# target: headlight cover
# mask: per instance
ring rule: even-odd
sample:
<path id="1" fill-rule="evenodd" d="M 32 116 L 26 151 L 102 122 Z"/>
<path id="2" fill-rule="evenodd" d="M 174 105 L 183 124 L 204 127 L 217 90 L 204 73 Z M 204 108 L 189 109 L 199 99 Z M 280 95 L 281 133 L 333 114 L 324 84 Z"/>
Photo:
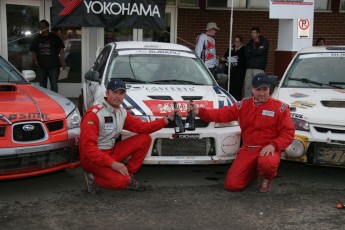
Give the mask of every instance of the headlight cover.
<path id="1" fill-rule="evenodd" d="M 310 130 L 309 123 L 305 121 L 300 119 L 292 118 L 294 125 L 296 130 L 304 131 L 308 131 Z"/>
<path id="2" fill-rule="evenodd" d="M 231 121 L 233 122 L 223 123 L 215 123 L 215 128 L 231 127 L 237 126 L 239 125 L 238 121 Z"/>
<path id="3" fill-rule="evenodd" d="M 68 129 L 71 129 L 80 127 L 80 125 L 81 117 L 78 109 L 76 108 L 75 110 L 68 115 L 67 120 L 67 125 Z"/>

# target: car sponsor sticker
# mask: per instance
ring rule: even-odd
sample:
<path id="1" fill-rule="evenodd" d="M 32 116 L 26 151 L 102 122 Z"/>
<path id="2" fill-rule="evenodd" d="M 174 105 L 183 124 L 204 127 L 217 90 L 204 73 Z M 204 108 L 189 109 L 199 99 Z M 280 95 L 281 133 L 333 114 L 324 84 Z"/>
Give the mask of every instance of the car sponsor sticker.
<path id="1" fill-rule="evenodd" d="M 174 134 L 172 135 L 173 139 L 200 139 L 201 135 L 200 137 L 200 134 Z"/>
<path id="2" fill-rule="evenodd" d="M 309 97 L 309 95 L 301 93 L 296 92 L 296 93 L 290 95 L 291 97 L 296 98 L 302 98 Z"/>
<path id="3" fill-rule="evenodd" d="M 169 100 L 142 100 L 145 104 L 151 111 L 154 116 L 163 116 L 170 113 L 174 108 L 174 106 L 173 101 Z M 187 115 L 187 106 L 188 106 L 190 102 L 186 101 L 174 101 L 176 102 L 176 106 L 180 109 L 180 113 L 183 117 Z M 201 100 L 199 101 L 194 101 L 193 103 L 199 108 L 214 108 L 213 103 L 213 101 Z"/>
<path id="4" fill-rule="evenodd" d="M 304 101 L 296 101 L 291 103 L 291 107 L 296 107 L 305 109 L 312 108 L 317 104 L 315 103 Z"/>

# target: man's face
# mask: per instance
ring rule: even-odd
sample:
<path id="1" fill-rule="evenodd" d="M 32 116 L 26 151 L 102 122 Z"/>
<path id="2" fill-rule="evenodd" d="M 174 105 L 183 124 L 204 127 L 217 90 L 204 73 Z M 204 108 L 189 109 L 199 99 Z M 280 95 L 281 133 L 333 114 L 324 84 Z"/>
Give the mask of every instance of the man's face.
<path id="1" fill-rule="evenodd" d="M 44 32 L 48 30 L 49 29 L 47 25 L 45 23 L 41 22 L 42 23 L 39 23 L 38 27 L 41 32 Z"/>
<path id="2" fill-rule="evenodd" d="M 235 47 L 240 47 L 242 44 L 243 43 L 239 40 L 241 39 L 236 37 L 234 40 L 234 43 Z"/>
<path id="3" fill-rule="evenodd" d="M 264 102 L 268 99 L 269 95 L 269 87 L 265 86 L 258 88 L 256 88 L 252 87 L 252 92 L 254 96 L 254 100 L 257 102 Z"/>
<path id="4" fill-rule="evenodd" d="M 216 29 L 211 29 L 207 31 L 207 35 L 208 34 L 212 36 L 216 36 L 215 35 L 217 31 Z"/>
<path id="5" fill-rule="evenodd" d="M 259 32 L 258 34 L 256 30 L 252 30 L 251 33 L 251 37 L 254 41 L 255 40 L 259 37 Z"/>
<path id="6" fill-rule="evenodd" d="M 125 90 L 121 89 L 115 91 L 109 90 L 106 91 L 106 100 L 109 104 L 115 108 L 119 108 L 126 94 Z"/>

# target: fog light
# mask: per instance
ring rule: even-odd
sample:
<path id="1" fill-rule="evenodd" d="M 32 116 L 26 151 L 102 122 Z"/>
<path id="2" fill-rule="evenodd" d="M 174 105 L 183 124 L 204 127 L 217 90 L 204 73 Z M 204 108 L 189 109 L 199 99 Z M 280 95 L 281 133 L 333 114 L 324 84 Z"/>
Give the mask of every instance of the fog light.
<path id="1" fill-rule="evenodd" d="M 302 142 L 298 140 L 294 140 L 288 147 L 285 151 L 288 156 L 294 158 L 298 158 L 303 156 L 305 150 L 304 146 Z"/>

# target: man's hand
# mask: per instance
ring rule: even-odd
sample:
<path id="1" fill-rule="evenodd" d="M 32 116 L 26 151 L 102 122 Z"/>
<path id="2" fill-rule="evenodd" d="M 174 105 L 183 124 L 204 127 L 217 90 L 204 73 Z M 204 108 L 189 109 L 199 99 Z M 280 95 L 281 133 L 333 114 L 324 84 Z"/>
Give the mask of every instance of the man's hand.
<path id="1" fill-rule="evenodd" d="M 198 107 L 192 102 L 190 102 L 190 103 L 187 107 L 187 111 L 193 110 L 194 115 L 197 115 L 199 111 Z"/>
<path id="2" fill-rule="evenodd" d="M 270 144 L 266 146 L 260 151 L 260 156 L 264 156 L 267 155 L 272 154 L 273 157 L 274 155 L 275 149 L 273 145 Z"/>
<path id="3" fill-rule="evenodd" d="M 178 109 L 174 109 L 171 111 L 172 112 L 168 114 L 165 118 L 166 123 L 168 124 L 170 119 L 172 121 L 173 121 L 175 117 L 175 113 L 178 113 L 179 115 L 180 110 Z"/>
<path id="4" fill-rule="evenodd" d="M 111 166 L 111 167 L 113 170 L 118 172 L 125 176 L 129 176 L 128 170 L 124 164 L 119 162 L 114 161 Z"/>

